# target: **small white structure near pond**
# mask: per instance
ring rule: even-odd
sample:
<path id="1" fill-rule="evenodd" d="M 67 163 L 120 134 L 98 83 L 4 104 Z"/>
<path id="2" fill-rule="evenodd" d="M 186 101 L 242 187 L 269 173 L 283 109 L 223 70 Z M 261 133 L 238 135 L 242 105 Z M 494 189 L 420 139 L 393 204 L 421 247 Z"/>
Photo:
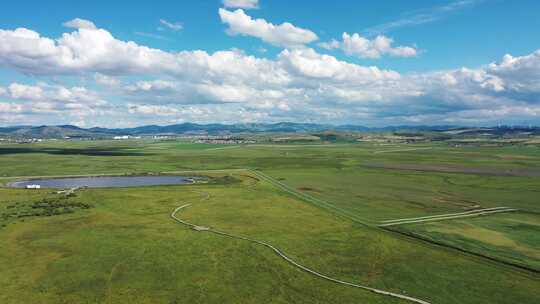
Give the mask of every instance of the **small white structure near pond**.
<path id="1" fill-rule="evenodd" d="M 209 227 L 201 226 L 193 226 L 192 229 L 198 231 L 207 231 L 211 229 Z"/>
<path id="2" fill-rule="evenodd" d="M 36 184 L 32 184 L 30 185 L 26 185 L 26 189 L 40 189 L 41 187 L 40 185 Z"/>

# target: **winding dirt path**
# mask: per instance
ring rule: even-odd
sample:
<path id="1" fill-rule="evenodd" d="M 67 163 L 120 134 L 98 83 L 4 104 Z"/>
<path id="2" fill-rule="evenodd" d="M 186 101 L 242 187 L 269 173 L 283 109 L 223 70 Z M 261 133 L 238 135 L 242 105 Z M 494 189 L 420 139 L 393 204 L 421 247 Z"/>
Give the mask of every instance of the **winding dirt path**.
<path id="1" fill-rule="evenodd" d="M 197 231 L 204 232 L 208 232 L 223 236 L 247 241 L 264 246 L 270 249 L 290 264 L 302 270 L 320 278 L 339 284 L 362 289 L 367 290 L 371 292 L 404 300 L 411 302 L 422 304 L 429 304 L 431 303 L 417 298 L 386 291 L 366 286 L 344 281 L 322 274 L 303 265 L 295 261 L 289 257 L 278 248 L 266 242 L 242 236 L 236 235 L 221 231 L 208 227 L 197 225 L 178 218 L 176 215 L 179 211 L 191 205 L 192 204 L 185 204 L 176 208 L 171 214 L 171 218 L 180 223 Z"/>

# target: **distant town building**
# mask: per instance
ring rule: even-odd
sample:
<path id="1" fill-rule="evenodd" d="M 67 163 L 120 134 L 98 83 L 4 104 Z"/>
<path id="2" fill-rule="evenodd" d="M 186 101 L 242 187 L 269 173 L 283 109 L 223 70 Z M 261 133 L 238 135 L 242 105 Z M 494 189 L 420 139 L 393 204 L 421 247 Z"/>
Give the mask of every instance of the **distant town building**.
<path id="1" fill-rule="evenodd" d="M 114 136 L 113 139 L 116 140 L 125 140 L 129 139 L 129 136 L 127 135 L 124 135 L 120 136 Z"/>
<path id="2" fill-rule="evenodd" d="M 241 137 L 225 136 L 198 136 L 194 142 L 196 143 L 211 144 L 249 144 L 256 143 L 256 141 L 255 140 L 247 139 Z"/>
<path id="3" fill-rule="evenodd" d="M 173 136 L 163 135 L 155 135 L 151 138 L 161 140 L 167 139 L 171 139 L 175 138 Z"/>

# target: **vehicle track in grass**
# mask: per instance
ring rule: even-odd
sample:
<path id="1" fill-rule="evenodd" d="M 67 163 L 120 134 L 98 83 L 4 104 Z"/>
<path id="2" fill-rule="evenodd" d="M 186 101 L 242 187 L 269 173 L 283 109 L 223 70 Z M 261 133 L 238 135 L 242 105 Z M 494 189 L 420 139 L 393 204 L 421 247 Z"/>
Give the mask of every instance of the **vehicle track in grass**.
<path id="1" fill-rule="evenodd" d="M 520 210 L 518 209 L 506 207 L 493 207 L 495 208 L 490 208 L 474 210 L 458 213 L 454 213 L 438 215 L 426 216 L 414 218 L 397 219 L 393 220 L 380 221 L 377 227 L 385 227 L 399 225 L 419 223 L 439 221 L 446 220 L 459 219 L 471 217 L 482 216 L 506 212 L 516 212 Z"/>

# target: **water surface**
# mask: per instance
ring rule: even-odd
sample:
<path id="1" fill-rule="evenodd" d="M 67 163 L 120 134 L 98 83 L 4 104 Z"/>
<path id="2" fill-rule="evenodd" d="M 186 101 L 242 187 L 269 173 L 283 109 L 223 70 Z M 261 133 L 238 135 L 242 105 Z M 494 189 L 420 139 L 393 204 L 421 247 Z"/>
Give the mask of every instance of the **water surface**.
<path id="1" fill-rule="evenodd" d="M 43 188 L 53 188 L 64 189 L 78 187 L 100 188 L 109 187 L 132 187 L 158 185 L 175 185 L 192 183 L 195 178 L 187 176 L 182 176 L 162 175 L 160 176 L 109 176 L 87 177 L 59 178 L 24 180 L 12 182 L 8 184 L 10 187 L 19 188 L 24 188 L 28 185 L 39 185 Z"/>

